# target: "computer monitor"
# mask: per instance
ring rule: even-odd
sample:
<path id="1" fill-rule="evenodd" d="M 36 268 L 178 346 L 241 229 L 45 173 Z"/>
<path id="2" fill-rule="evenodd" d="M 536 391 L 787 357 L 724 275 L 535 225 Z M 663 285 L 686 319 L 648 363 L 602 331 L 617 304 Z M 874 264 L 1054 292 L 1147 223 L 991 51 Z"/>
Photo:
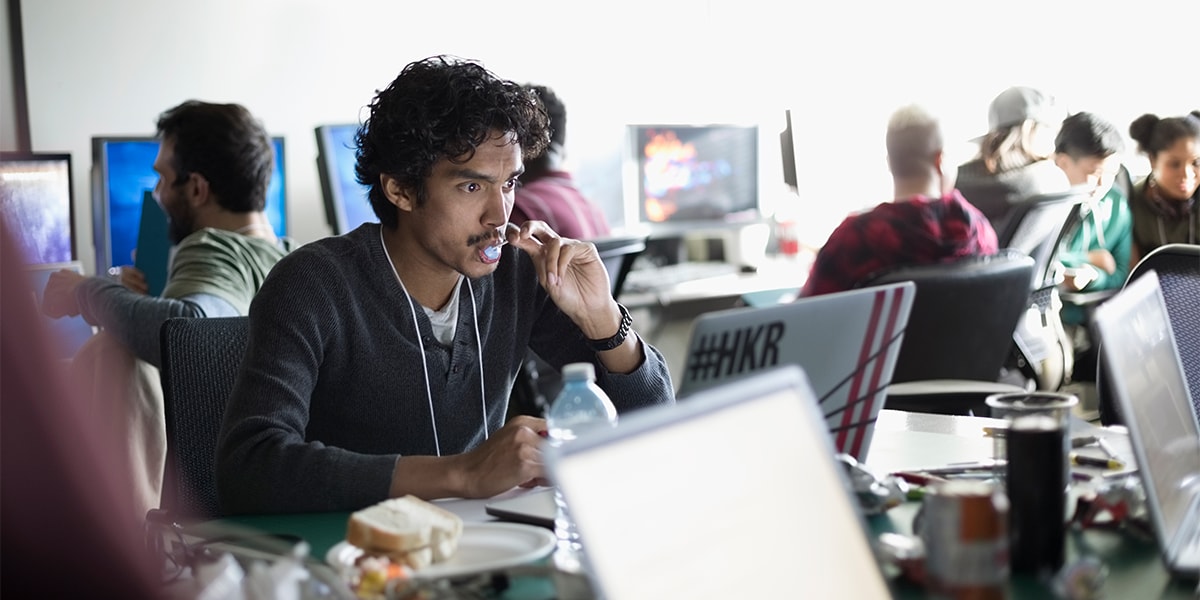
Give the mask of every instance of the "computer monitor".
<path id="1" fill-rule="evenodd" d="M 794 191 L 798 191 L 798 172 L 796 158 L 794 132 L 792 122 L 792 111 L 788 108 L 785 112 L 785 118 L 786 124 L 785 128 L 780 134 L 780 144 L 782 160 L 782 165 L 783 181 L 788 187 Z"/>
<path id="2" fill-rule="evenodd" d="M 627 225 L 633 222 L 650 226 L 651 232 L 684 231 L 691 228 L 752 221 L 760 218 L 759 201 L 758 126 L 724 124 L 720 125 L 629 125 L 628 130 L 631 145 L 629 151 L 630 167 L 626 171 L 635 181 L 628 187 L 632 197 L 627 199 Z"/>
<path id="3" fill-rule="evenodd" d="M 114 266 L 133 264 L 132 252 L 136 248 L 144 192 L 155 188 L 158 178 L 153 166 L 160 142 L 153 136 L 93 136 L 92 141 L 93 179 L 92 202 L 93 230 L 96 258 L 96 273 L 102 273 Z M 273 137 L 272 142 L 275 154 L 274 169 L 267 193 L 265 213 L 277 236 L 287 236 L 286 203 L 285 148 L 284 137 Z"/>
<path id="4" fill-rule="evenodd" d="M 317 163 L 327 220 L 334 234 L 339 235 L 350 231 L 367 222 L 379 222 L 367 197 L 368 188 L 357 181 L 355 172 L 356 158 L 355 135 L 359 126 L 352 124 L 319 125 L 315 129 L 318 151 Z"/>
<path id="5" fill-rule="evenodd" d="M 13 236 L 26 264 L 49 264 L 66 263 L 77 259 L 73 216 L 74 200 L 71 184 L 71 155 L 66 153 L 0 152 L 0 186 L 4 187 L 0 199 L 0 211 L 7 226 L 7 234 Z"/>

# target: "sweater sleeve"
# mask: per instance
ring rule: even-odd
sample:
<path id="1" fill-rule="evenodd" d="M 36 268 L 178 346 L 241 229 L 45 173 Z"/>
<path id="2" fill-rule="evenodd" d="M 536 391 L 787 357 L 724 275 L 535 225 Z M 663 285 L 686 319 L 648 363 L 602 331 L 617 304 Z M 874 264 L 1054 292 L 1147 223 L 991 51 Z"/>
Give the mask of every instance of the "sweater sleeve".
<path id="1" fill-rule="evenodd" d="M 231 316 L 237 313 L 232 306 L 218 297 L 199 294 L 176 299 L 155 297 L 137 293 L 116 282 L 97 277 L 85 279 L 76 289 L 76 298 L 85 320 L 106 330 L 128 348 L 139 358 L 155 366 L 160 366 L 160 330 L 163 322 L 172 317 L 198 317 Z"/>

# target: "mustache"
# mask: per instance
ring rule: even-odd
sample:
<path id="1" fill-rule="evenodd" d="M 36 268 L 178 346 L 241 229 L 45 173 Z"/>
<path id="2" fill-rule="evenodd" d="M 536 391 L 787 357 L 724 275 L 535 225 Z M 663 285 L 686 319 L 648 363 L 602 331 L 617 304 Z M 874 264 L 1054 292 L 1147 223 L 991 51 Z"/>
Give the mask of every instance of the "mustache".
<path id="1" fill-rule="evenodd" d="M 468 247 L 472 247 L 486 241 L 492 241 L 500 239 L 500 230 L 494 229 L 482 233 L 470 236 L 467 240 L 466 244 Z"/>

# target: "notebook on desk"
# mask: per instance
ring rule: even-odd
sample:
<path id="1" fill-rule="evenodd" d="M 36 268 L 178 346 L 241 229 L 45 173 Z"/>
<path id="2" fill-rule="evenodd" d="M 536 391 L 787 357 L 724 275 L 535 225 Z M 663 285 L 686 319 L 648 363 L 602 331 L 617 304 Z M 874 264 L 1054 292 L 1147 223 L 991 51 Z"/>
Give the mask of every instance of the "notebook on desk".
<path id="1" fill-rule="evenodd" d="M 546 451 L 546 463 L 551 479 L 559 484 L 580 533 L 589 574 L 601 597 L 613 599 L 810 597 L 815 598 L 887 598 L 891 597 L 843 466 L 837 463 L 810 385 L 798 367 L 787 366 L 760 372 L 736 384 L 719 386 L 698 392 L 687 403 L 646 408 L 623 416 L 618 428 L 584 433 L 570 445 Z"/>
<path id="2" fill-rule="evenodd" d="M 1170 572 L 1194 578 L 1200 577 L 1200 427 L 1192 405 L 1177 346 L 1156 274 L 1151 271 L 1133 280 L 1118 294 L 1097 308 L 1094 318 L 1104 369 L 1112 388 L 1112 395 L 1129 430 L 1131 443 L 1146 496 L 1146 505 L 1165 565 Z"/>
<path id="3" fill-rule="evenodd" d="M 681 402 L 703 389 L 747 377 L 758 370 L 784 364 L 799 365 L 807 375 L 838 451 L 851 455 L 865 463 L 876 420 L 885 400 L 916 291 L 913 282 L 902 282 L 801 299 L 792 303 L 767 307 L 737 308 L 703 314 L 694 321 L 677 397 Z"/>

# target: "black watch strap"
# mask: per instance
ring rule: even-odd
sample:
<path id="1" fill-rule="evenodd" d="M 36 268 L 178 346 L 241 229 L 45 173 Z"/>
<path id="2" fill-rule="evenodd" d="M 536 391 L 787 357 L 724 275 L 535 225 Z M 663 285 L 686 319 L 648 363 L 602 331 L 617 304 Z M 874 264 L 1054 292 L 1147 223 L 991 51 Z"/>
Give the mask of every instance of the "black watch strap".
<path id="1" fill-rule="evenodd" d="M 622 316 L 621 322 L 618 331 L 612 337 L 605 339 L 587 339 L 587 344 L 593 351 L 600 352 L 611 350 L 617 348 L 624 342 L 631 330 L 632 322 L 632 318 L 626 307 L 619 303 L 617 304 Z"/>

